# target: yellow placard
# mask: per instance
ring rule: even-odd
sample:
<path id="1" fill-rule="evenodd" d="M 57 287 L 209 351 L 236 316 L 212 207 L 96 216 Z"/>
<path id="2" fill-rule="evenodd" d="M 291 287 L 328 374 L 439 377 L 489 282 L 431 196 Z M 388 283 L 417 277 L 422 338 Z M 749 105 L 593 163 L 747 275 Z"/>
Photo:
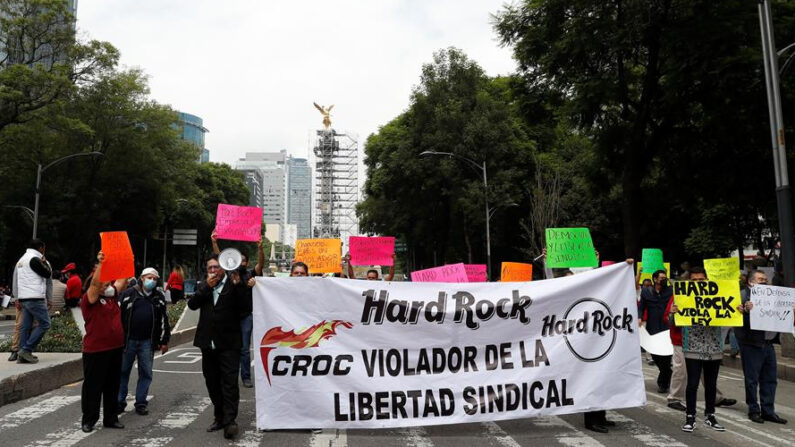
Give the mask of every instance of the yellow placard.
<path id="1" fill-rule="evenodd" d="M 740 277 L 739 258 L 718 258 L 714 259 L 704 259 L 704 269 L 706 270 L 707 276 L 711 280 L 730 280 L 739 281 Z"/>
<path id="2" fill-rule="evenodd" d="M 638 281 L 639 285 L 640 284 L 646 279 L 652 280 L 652 273 L 642 273 L 641 274 Z M 666 262 L 664 264 L 666 272 L 667 277 L 670 279 L 670 263 Z M 637 271 L 641 271 L 642 272 L 642 262 L 637 262 Z"/>
<path id="3" fill-rule="evenodd" d="M 321 273 L 341 273 L 341 243 L 340 239 L 300 239 L 296 241 L 296 247 L 295 260 L 307 264 L 310 274 Z"/>
<path id="4" fill-rule="evenodd" d="M 673 286 L 675 303 L 679 310 L 675 317 L 676 326 L 729 326 L 738 327 L 743 325 L 743 317 L 736 308 L 741 304 L 739 281 L 735 280 L 722 280 L 714 281 L 674 281 Z"/>

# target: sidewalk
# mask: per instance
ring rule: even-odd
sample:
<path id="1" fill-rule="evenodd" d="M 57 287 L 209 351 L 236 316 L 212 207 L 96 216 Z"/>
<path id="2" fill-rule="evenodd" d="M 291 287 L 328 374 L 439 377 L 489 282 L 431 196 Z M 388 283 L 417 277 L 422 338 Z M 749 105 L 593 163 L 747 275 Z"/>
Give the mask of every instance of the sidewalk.
<path id="1" fill-rule="evenodd" d="M 82 379 L 83 374 L 82 365 L 82 355 L 78 353 L 37 353 L 40 362 L 33 364 L 21 364 L 7 361 L 8 353 L 0 353 L 0 401 L 0 406 L 13 402 L 35 396 L 59 387 Z"/>
<path id="2" fill-rule="evenodd" d="M 774 348 L 776 352 L 776 357 L 778 369 L 778 376 L 779 380 L 785 380 L 795 382 L 795 358 L 787 357 L 783 357 L 781 351 L 781 346 L 777 344 L 774 344 Z M 735 369 L 742 371 L 742 362 L 739 354 L 736 358 L 732 358 L 727 352 L 724 355 L 722 366 Z"/>

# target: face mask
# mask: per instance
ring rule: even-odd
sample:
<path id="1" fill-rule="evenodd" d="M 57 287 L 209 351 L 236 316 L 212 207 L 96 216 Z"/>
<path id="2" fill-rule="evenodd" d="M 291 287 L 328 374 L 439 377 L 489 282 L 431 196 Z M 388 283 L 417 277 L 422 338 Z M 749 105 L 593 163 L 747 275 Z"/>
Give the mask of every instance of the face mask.
<path id="1" fill-rule="evenodd" d="M 115 294 L 115 290 L 112 286 L 108 286 L 105 290 L 104 292 L 104 296 L 107 297 L 113 297 Z"/>
<path id="2" fill-rule="evenodd" d="M 150 291 L 154 289 L 156 285 L 156 281 L 155 280 L 150 278 L 145 280 L 143 285 L 146 291 Z"/>
<path id="3" fill-rule="evenodd" d="M 668 280 L 666 279 L 664 279 L 660 281 L 660 285 L 663 289 L 664 288 L 668 287 Z"/>

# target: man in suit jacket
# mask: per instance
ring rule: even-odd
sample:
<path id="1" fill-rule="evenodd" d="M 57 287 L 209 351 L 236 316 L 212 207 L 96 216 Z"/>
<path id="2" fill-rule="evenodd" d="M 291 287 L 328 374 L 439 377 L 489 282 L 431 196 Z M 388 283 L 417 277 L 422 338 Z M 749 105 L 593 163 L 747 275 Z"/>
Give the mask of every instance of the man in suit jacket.
<path id="1" fill-rule="evenodd" d="M 200 348 L 202 353 L 202 369 L 209 395 L 214 406 L 214 423 L 206 430 L 210 432 L 224 429 L 224 437 L 231 440 L 240 432 L 235 420 L 238 412 L 239 392 L 237 377 L 239 372 L 239 357 L 242 341 L 240 321 L 246 310 L 245 292 L 246 286 L 236 273 L 222 270 L 217 258 L 213 257 L 206 262 L 207 276 L 206 281 L 200 284 L 194 296 L 188 300 L 187 305 L 192 310 L 201 309 L 193 346 Z"/>

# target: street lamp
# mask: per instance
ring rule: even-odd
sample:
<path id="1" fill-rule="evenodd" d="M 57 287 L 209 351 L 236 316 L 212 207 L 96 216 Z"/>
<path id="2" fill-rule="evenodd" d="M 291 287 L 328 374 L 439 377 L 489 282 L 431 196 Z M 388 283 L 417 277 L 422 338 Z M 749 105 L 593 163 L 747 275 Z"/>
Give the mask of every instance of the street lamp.
<path id="1" fill-rule="evenodd" d="M 29 218 L 30 218 L 32 222 L 34 217 L 34 211 L 29 208 L 24 206 L 16 205 L 5 205 L 2 207 L 7 208 L 14 208 L 23 210 L 28 217 Z"/>
<path id="2" fill-rule="evenodd" d="M 491 211 L 489 207 L 488 193 L 487 169 L 485 160 L 480 164 L 473 160 L 460 155 L 448 152 L 426 151 L 419 154 L 420 156 L 429 155 L 438 155 L 454 157 L 462 160 L 468 163 L 476 169 L 482 172 L 484 188 L 485 216 L 486 230 L 487 267 L 487 273 L 488 279 L 491 279 L 491 258 L 490 235 L 490 226 L 489 222 L 491 217 Z"/>
<path id="3" fill-rule="evenodd" d="M 778 211 L 779 229 L 781 241 L 781 255 L 784 274 L 785 284 L 792 285 L 795 280 L 795 251 L 793 245 L 793 220 L 790 189 L 786 154 L 785 135 L 779 83 L 778 58 L 794 45 L 787 46 L 780 52 L 776 52 L 772 16 L 769 0 L 759 0 L 758 5 L 766 84 L 770 123 Z M 789 62 L 789 58 L 782 68 L 786 68 Z"/>
<path id="4" fill-rule="evenodd" d="M 37 235 L 37 231 L 39 208 L 40 187 L 42 174 L 49 168 L 61 163 L 69 159 L 84 156 L 96 156 L 103 157 L 104 154 L 97 152 L 89 152 L 85 153 L 79 153 L 66 156 L 58 159 L 50 163 L 43 167 L 40 163 L 37 166 L 37 174 L 35 190 L 35 202 L 33 214 L 33 233 L 32 238 L 35 239 Z"/>

